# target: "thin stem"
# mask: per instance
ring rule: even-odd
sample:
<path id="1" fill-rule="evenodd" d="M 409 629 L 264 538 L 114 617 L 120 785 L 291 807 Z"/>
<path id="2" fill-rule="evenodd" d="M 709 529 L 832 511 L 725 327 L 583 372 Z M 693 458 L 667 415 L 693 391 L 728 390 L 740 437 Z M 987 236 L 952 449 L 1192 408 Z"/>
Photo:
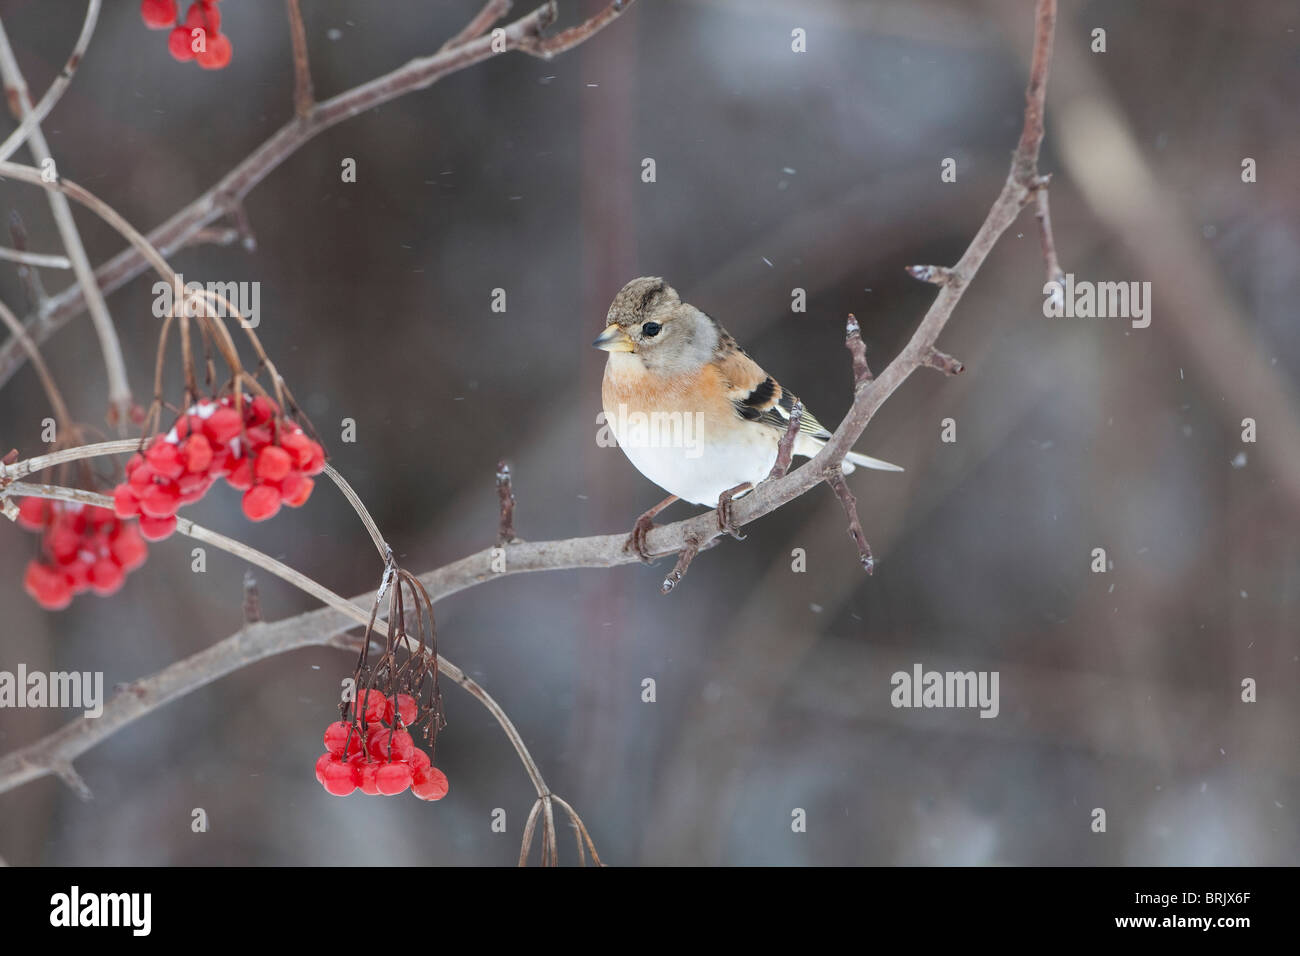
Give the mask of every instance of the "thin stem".
<path id="1" fill-rule="evenodd" d="M 0 160 L 9 158 L 22 144 L 30 133 L 51 111 L 69 85 L 84 55 L 96 26 L 102 0 L 89 0 L 81 31 L 72 51 L 59 74 L 36 105 L 22 119 L 21 123 L 0 145 Z"/>
<path id="2" fill-rule="evenodd" d="M 293 52 L 295 83 L 294 96 L 295 112 L 298 117 L 304 119 L 309 115 L 314 104 L 313 87 L 307 49 L 306 35 L 299 0 L 286 0 Z"/>
<path id="3" fill-rule="evenodd" d="M 176 530 L 180 533 L 228 552 L 277 576 L 314 597 L 355 624 L 369 625 L 372 616 L 364 607 L 339 595 L 292 568 L 249 546 L 178 516 Z M 517 729 L 502 708 L 482 687 L 446 658 L 440 655 L 437 659 L 439 671 L 476 698 L 494 717 L 511 743 L 539 796 L 549 794 L 549 789 Z M 113 508 L 113 498 L 98 493 L 50 485 L 13 482 L 2 489 L 5 496 L 37 497 Z M 0 793 L 41 774 L 19 769 L 30 762 L 27 748 L 0 760 Z M 89 733 L 77 736 L 78 746 L 59 751 L 50 751 L 50 755 L 68 762 L 108 734 Z M 180 692 L 191 690 L 243 665 L 247 648 L 241 648 L 230 666 L 213 674 L 201 673 L 195 676 L 203 679 Z M 387 639 L 387 623 L 375 620 L 373 630 Z M 143 714 L 134 713 L 124 721 L 107 723 L 109 732 Z M 314 635 L 294 646 L 316 643 L 335 643 Z M 222 643 L 243 641 L 242 632 Z M 99 726 L 104 722 L 98 720 L 81 724 Z"/>
<path id="4" fill-rule="evenodd" d="M 71 263 L 67 257 L 55 254 L 42 254 L 13 249 L 6 247 L 0 247 L 0 260 L 11 261 L 22 264 L 38 267 L 61 269 L 71 269 Z"/>
<path id="5" fill-rule="evenodd" d="M 426 88 L 446 76 L 495 56 L 490 38 L 482 37 L 416 60 L 314 106 L 306 119 L 295 117 L 238 164 L 225 177 L 148 234 L 152 245 L 170 253 L 184 246 L 195 233 L 237 208 L 245 196 L 302 145 L 332 126 L 407 93 Z M 81 289 L 71 288 L 51 298 L 43 315 L 30 317 L 25 324 L 38 345 L 86 308 L 86 296 Z M 134 244 L 105 263 L 96 271 L 96 278 L 105 293 L 113 292 L 140 273 L 148 259 L 140 245 Z M 549 2 L 503 27 L 505 50 L 518 50 L 553 22 L 557 13 L 553 2 Z M 11 377 L 26 356 L 12 340 L 0 348 L 0 387 Z M 585 40 L 599 31 L 597 27 L 583 34 Z"/>
<path id="6" fill-rule="evenodd" d="M 31 362 L 36 371 L 55 414 L 60 430 L 66 432 L 70 429 L 72 420 L 65 403 L 51 373 L 46 365 L 35 344 L 26 333 L 17 317 L 4 303 L 0 302 L 0 319 L 20 342 L 27 351 Z"/>
<path id="7" fill-rule="evenodd" d="M 331 465 L 327 464 L 324 471 L 340 490 L 351 505 L 370 535 L 379 553 L 381 560 L 387 563 L 391 558 L 393 553 L 366 507 L 349 483 Z"/>
<path id="8" fill-rule="evenodd" d="M 125 425 L 131 406 L 131 395 L 121 345 L 67 201 L 61 194 L 51 191 L 47 195 L 54 219 L 91 316 L 92 324 L 99 339 L 108 381 L 109 421 Z M 2 22 L 0 22 L 0 73 L 3 77 L 11 108 L 20 122 L 35 115 L 25 81 L 15 58 Z M 34 120 L 26 132 L 28 147 L 35 161 L 44 167 L 54 169 L 52 156 L 38 121 Z M 83 37 L 88 40 L 88 30 L 83 27 Z M 92 30 L 94 24 L 88 19 L 88 25 Z"/>

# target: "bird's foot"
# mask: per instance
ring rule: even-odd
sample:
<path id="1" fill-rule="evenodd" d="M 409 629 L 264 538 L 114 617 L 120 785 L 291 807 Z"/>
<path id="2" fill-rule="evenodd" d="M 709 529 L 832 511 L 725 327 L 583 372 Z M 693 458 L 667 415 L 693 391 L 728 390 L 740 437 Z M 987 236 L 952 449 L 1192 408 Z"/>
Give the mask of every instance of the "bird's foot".
<path id="1" fill-rule="evenodd" d="M 745 482 L 721 493 L 716 507 L 718 527 L 721 532 L 725 533 L 738 540 L 744 540 L 745 535 L 741 534 L 738 527 L 734 523 L 732 515 L 732 500 L 736 495 L 752 490 L 754 486 L 752 482 Z"/>
<path id="2" fill-rule="evenodd" d="M 658 513 L 679 499 L 675 496 L 670 496 L 638 517 L 628 538 L 624 543 L 623 550 L 633 552 L 644 563 L 650 564 L 654 562 L 654 558 L 649 554 L 646 539 L 649 532 L 656 526 L 653 520 Z"/>

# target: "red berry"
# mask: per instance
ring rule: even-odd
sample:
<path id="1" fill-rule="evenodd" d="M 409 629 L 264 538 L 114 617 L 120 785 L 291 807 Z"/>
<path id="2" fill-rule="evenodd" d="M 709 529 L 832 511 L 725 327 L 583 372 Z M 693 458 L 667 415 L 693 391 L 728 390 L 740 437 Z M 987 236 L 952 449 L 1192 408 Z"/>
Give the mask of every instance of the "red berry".
<path id="1" fill-rule="evenodd" d="M 177 485 L 180 496 L 181 503 L 188 504 L 200 500 L 212 484 L 212 479 L 208 475 L 185 474 L 178 480 Z"/>
<path id="2" fill-rule="evenodd" d="M 170 479 L 176 479 L 186 470 L 177 446 L 167 441 L 159 439 L 154 442 L 145 453 L 145 458 L 154 471 L 163 476 Z"/>
<path id="3" fill-rule="evenodd" d="M 297 473 L 291 473 L 281 481 L 280 486 L 283 503 L 290 507 L 299 507 L 306 503 L 310 496 L 314 487 L 314 480 Z"/>
<path id="4" fill-rule="evenodd" d="M 191 47 L 192 39 L 190 30 L 184 26 L 178 25 L 168 34 L 168 49 L 173 58 L 181 62 L 186 62 L 194 58 L 194 52 Z"/>
<path id="5" fill-rule="evenodd" d="M 380 767 L 376 774 L 376 783 L 380 793 L 386 795 L 396 795 L 410 787 L 412 783 L 412 774 L 409 766 L 400 762 L 393 762 Z"/>
<path id="6" fill-rule="evenodd" d="M 324 780 L 324 771 L 330 762 L 334 761 L 335 755 L 327 751 L 319 757 L 315 766 L 316 779 L 323 784 Z"/>
<path id="7" fill-rule="evenodd" d="M 146 26 L 151 29 L 164 29 L 170 27 L 175 23 L 178 13 L 176 0 L 142 0 L 141 7 L 141 16 Z"/>
<path id="8" fill-rule="evenodd" d="M 95 593 L 101 596 L 108 596 L 120 589 L 125 579 L 125 574 L 122 568 L 113 559 L 105 557 L 96 561 L 89 567 L 89 583 Z"/>
<path id="9" fill-rule="evenodd" d="M 207 44 L 205 50 L 196 54 L 196 60 L 201 68 L 211 70 L 222 69 L 231 62 L 233 51 L 232 45 L 227 35 L 210 33 L 207 38 Z"/>
<path id="10" fill-rule="evenodd" d="M 146 515 L 142 515 L 139 521 L 139 529 L 142 537 L 149 541 L 161 541 L 170 536 L 175 531 L 177 520 L 175 515 L 162 518 L 156 518 Z"/>
<path id="11" fill-rule="evenodd" d="M 249 425 L 258 425 L 263 424 L 278 416 L 280 411 L 278 405 L 272 400 L 264 396 L 258 396 L 245 406 Z"/>
<path id="12" fill-rule="evenodd" d="M 114 560 L 127 572 L 133 571 L 145 563 L 147 556 L 147 547 L 138 530 L 134 525 L 121 525 L 110 540 L 109 548 Z"/>
<path id="13" fill-rule="evenodd" d="M 181 458 L 185 471 L 194 474 L 206 472 L 210 466 L 213 456 L 213 452 L 211 444 L 203 434 L 195 434 L 187 438 L 180 449 Z"/>
<path id="14" fill-rule="evenodd" d="M 114 513 L 118 516 L 124 518 L 132 517 L 139 513 L 139 503 L 132 491 L 130 485 L 125 482 L 116 486 L 113 491 Z"/>
<path id="15" fill-rule="evenodd" d="M 415 748 L 410 734 L 404 731 L 393 731 L 385 730 L 370 739 L 368 747 L 370 753 L 379 760 L 386 761 L 390 759 L 390 740 L 391 742 L 391 759 L 404 761 Z"/>
<path id="16" fill-rule="evenodd" d="M 205 420 L 203 428 L 205 434 L 214 444 L 223 445 L 239 435 L 242 429 L 242 420 L 238 412 L 229 407 L 221 407 L 216 410 Z"/>
<path id="17" fill-rule="evenodd" d="M 328 726 L 324 734 L 324 745 L 331 754 L 342 754 L 351 734 L 351 739 L 355 740 L 359 734 L 352 731 L 348 723 L 341 721 L 335 721 Z"/>
<path id="18" fill-rule="evenodd" d="M 413 774 L 418 774 L 419 771 L 430 766 L 431 762 L 430 758 L 426 752 L 417 748 L 413 748 L 410 755 L 406 761 L 412 770 Z"/>
<path id="19" fill-rule="evenodd" d="M 187 13 L 185 24 L 189 28 L 202 27 L 211 35 L 219 31 L 221 16 L 219 8 L 210 0 L 200 0 L 191 5 Z"/>
<path id="20" fill-rule="evenodd" d="M 382 729 L 379 724 L 388 720 L 387 701 L 379 690 L 370 689 L 361 691 L 358 695 L 358 709 L 364 714 L 366 722 L 373 725 L 370 730 Z"/>
<path id="21" fill-rule="evenodd" d="M 20 502 L 17 523 L 26 530 L 39 531 L 43 530 L 46 518 L 50 511 L 48 501 L 42 498 L 26 497 Z"/>
<path id="22" fill-rule="evenodd" d="M 84 560 L 77 558 L 62 566 L 65 579 L 74 595 L 82 593 L 90 588 L 90 564 Z"/>
<path id="23" fill-rule="evenodd" d="M 62 571 L 40 562 L 33 560 L 28 564 L 24 578 L 24 587 L 28 594 L 47 610 L 58 610 L 68 606 L 72 598 L 72 590 Z"/>
<path id="24" fill-rule="evenodd" d="M 278 512 L 281 503 L 280 494 L 277 488 L 271 485 L 262 484 L 252 487 L 245 492 L 242 501 L 242 508 L 245 515 L 250 521 L 262 521 L 271 518 Z"/>
<path id="25" fill-rule="evenodd" d="M 46 546 L 55 559 L 62 563 L 72 561 L 80 550 L 81 542 L 81 537 L 66 520 L 56 520 L 47 533 L 45 539 Z"/>
<path id="26" fill-rule="evenodd" d="M 356 769 L 351 763 L 341 762 L 333 758 L 325 767 L 322 773 L 324 787 L 330 794 L 344 796 L 350 794 L 357 788 Z"/>
<path id="27" fill-rule="evenodd" d="M 439 800 L 446 796 L 449 789 L 448 781 L 444 773 L 435 767 L 430 766 L 417 771 L 414 775 L 412 790 L 415 796 L 422 800 L 433 801 Z"/>
<path id="28" fill-rule="evenodd" d="M 358 754 L 348 759 L 353 766 L 359 782 L 359 787 L 365 795 L 376 795 L 380 793 L 377 783 L 377 773 L 381 766 L 379 763 L 367 760 L 363 754 Z"/>
<path id="29" fill-rule="evenodd" d="M 396 712 L 400 718 L 402 725 L 407 726 L 415 722 L 418 712 L 418 705 L 416 699 L 408 694 L 400 693 L 390 700 L 390 712 Z"/>
<path id="30" fill-rule="evenodd" d="M 293 466 L 293 462 L 289 453 L 282 448 L 274 446 L 265 447 L 258 455 L 256 463 L 255 472 L 258 478 L 267 482 L 278 482 L 285 477 Z"/>
<path id="31" fill-rule="evenodd" d="M 291 453 L 295 460 L 295 465 L 300 469 L 306 467 L 312 459 L 312 450 L 311 446 L 315 444 L 306 434 L 296 429 L 290 431 L 288 427 L 282 432 L 280 442 L 282 447 Z"/>
<path id="32" fill-rule="evenodd" d="M 143 493 L 143 490 L 152 484 L 155 473 L 152 467 L 146 462 L 142 461 L 138 466 L 129 472 L 127 484 L 132 488 L 137 496 Z"/>
<path id="33" fill-rule="evenodd" d="M 142 495 L 140 501 L 140 510 L 144 515 L 155 518 L 164 518 L 174 515 L 180 504 L 180 493 L 177 484 L 171 481 L 164 483 L 153 483 Z"/>
<path id="34" fill-rule="evenodd" d="M 253 482 L 252 463 L 248 458 L 241 458 L 226 476 L 227 483 L 237 490 L 245 491 L 251 488 Z"/>

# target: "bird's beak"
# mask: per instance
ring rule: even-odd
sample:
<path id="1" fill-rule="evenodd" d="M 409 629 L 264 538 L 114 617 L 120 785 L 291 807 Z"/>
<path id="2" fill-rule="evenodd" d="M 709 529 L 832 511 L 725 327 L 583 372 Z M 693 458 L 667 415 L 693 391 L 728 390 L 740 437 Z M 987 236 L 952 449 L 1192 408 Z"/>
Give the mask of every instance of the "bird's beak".
<path id="1" fill-rule="evenodd" d="M 634 345 L 632 341 L 618 324 L 614 323 L 607 326 L 604 330 L 592 343 L 595 348 L 611 352 L 630 352 L 634 350 Z"/>

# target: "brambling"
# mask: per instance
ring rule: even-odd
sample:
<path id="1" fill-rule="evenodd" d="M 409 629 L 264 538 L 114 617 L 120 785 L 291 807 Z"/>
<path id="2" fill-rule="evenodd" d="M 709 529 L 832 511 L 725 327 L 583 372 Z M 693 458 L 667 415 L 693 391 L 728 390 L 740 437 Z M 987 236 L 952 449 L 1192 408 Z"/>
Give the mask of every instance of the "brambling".
<path id="1" fill-rule="evenodd" d="M 655 515 L 677 500 L 717 507 L 719 529 L 740 538 L 730 519 L 730 503 L 767 477 L 776 461 L 779 443 L 787 431 L 795 398 L 759 366 L 713 318 L 681 300 L 677 292 L 660 277 L 643 277 L 632 280 L 615 296 L 607 315 L 607 326 L 592 345 L 609 353 L 603 380 L 602 395 L 606 424 L 634 467 L 671 496 L 639 517 L 626 546 L 648 561 L 644 542 Z M 808 410 L 804 410 L 792 452 L 796 455 L 813 457 L 832 435 Z M 901 467 L 850 451 L 841 466 L 847 475 L 857 466 L 900 472 Z"/>

